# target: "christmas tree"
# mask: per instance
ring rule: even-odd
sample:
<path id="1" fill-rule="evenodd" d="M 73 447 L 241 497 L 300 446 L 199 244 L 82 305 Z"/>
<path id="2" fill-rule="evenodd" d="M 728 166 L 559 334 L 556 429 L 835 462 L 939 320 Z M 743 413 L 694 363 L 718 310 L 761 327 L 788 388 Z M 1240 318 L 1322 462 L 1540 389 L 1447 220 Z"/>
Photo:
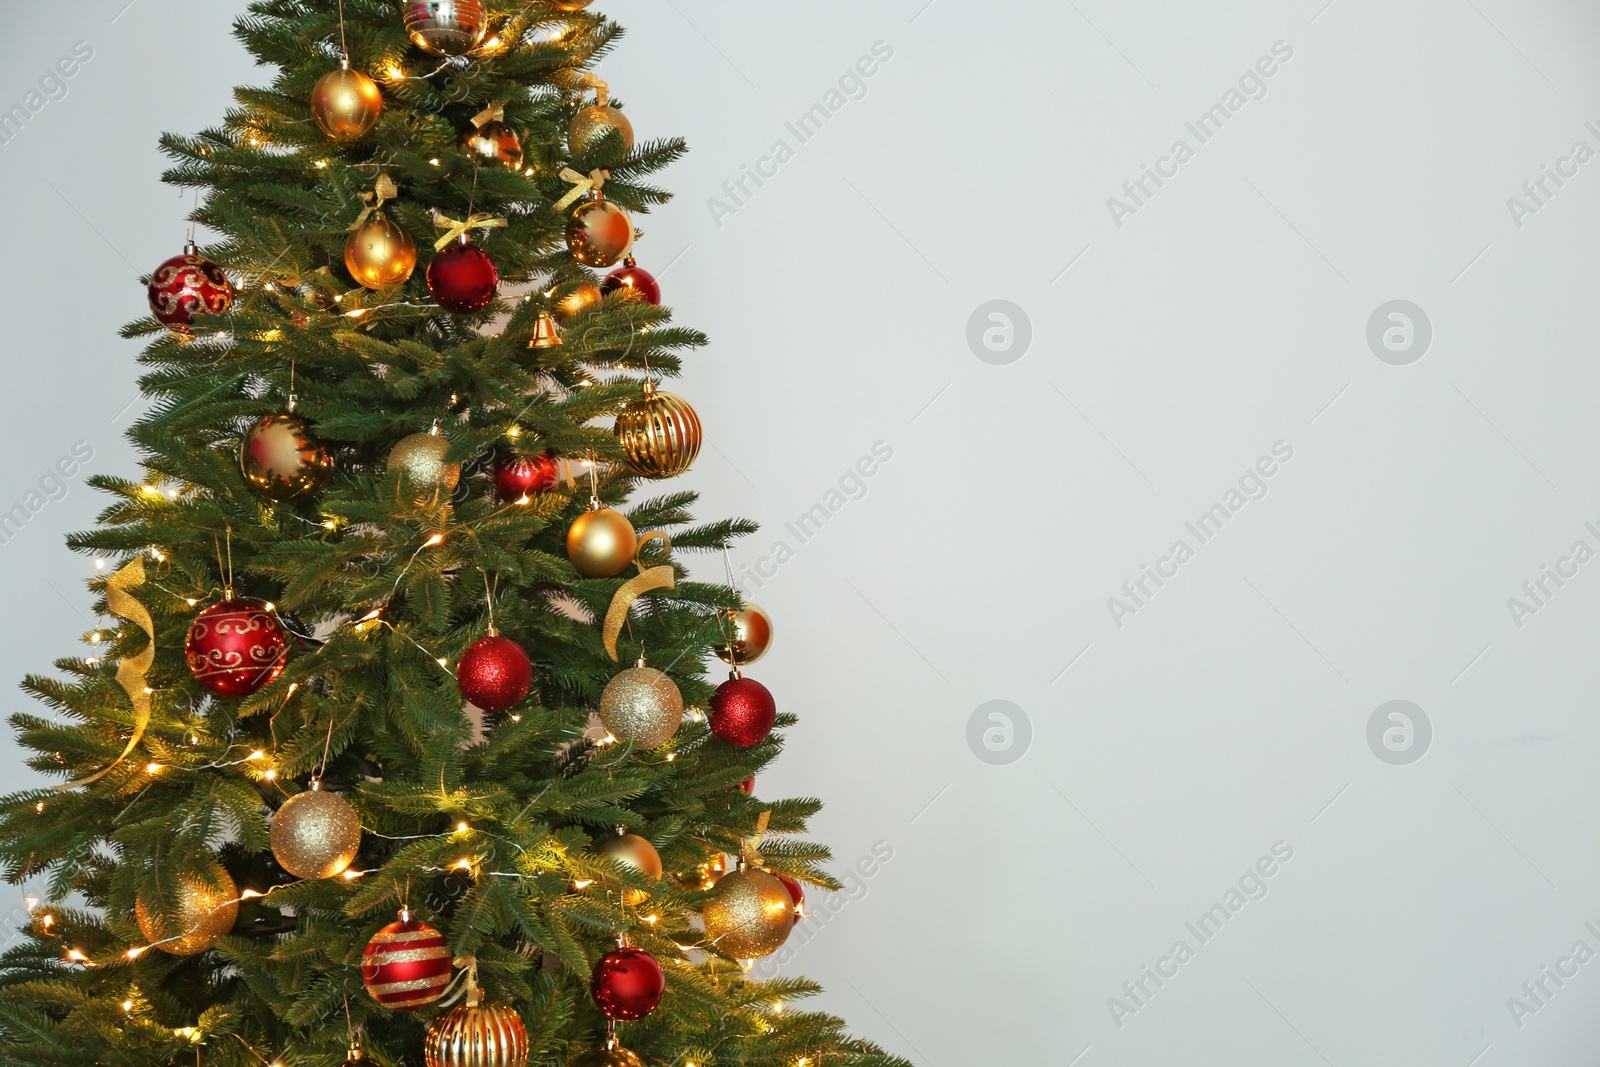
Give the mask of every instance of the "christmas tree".
<path id="1" fill-rule="evenodd" d="M 103 567 L 90 586 L 106 624 L 85 638 L 94 649 L 24 683 L 46 710 L 10 717 L 33 768 L 59 781 L 0 800 L 0 849 L 8 879 L 33 891 L 22 938 L 0 958 L 0 1060 L 12 1065 L 330 1066 L 351 1059 L 448 1067 L 902 1064 L 828 1016 L 794 1007 L 819 987 L 799 977 L 756 981 L 748 963 L 781 947 L 811 888 L 834 889 L 826 849 L 803 837 L 817 800 L 759 798 L 752 776 L 778 756 L 789 717 L 740 666 L 765 652 L 771 623 L 729 585 L 692 581 L 681 559 L 719 553 L 755 527 L 737 519 L 695 525 L 692 494 L 651 487 L 692 464 L 703 430 L 690 404 L 657 387 L 705 337 L 673 323 L 654 279 L 631 258 L 635 216 L 670 199 L 651 179 L 686 151 L 681 140 L 639 138 L 594 71 L 623 31 L 584 1 L 257 0 L 236 24 L 236 36 L 272 75 L 266 88 L 241 88 L 221 124 L 192 136 L 165 136 L 169 183 L 195 191 L 190 245 L 147 278 L 152 314 L 124 331 L 142 340 L 148 413 L 129 431 L 144 460 L 142 477 L 92 479 L 111 499 L 96 528 L 69 540 Z M 721 685 L 706 672 L 711 651 L 735 667 Z"/>

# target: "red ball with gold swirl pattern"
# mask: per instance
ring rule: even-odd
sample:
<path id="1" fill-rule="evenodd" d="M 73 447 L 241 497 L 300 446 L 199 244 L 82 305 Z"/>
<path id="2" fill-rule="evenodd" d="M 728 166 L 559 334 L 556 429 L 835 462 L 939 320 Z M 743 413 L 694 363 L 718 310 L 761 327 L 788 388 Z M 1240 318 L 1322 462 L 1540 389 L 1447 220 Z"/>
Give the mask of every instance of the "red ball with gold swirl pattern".
<path id="1" fill-rule="evenodd" d="M 272 682 L 283 672 L 288 650 L 285 634 L 273 611 L 262 601 L 244 598 L 229 598 L 199 612 L 185 640 L 185 654 L 189 669 L 202 686 L 220 696 L 237 698 L 251 695 Z"/>

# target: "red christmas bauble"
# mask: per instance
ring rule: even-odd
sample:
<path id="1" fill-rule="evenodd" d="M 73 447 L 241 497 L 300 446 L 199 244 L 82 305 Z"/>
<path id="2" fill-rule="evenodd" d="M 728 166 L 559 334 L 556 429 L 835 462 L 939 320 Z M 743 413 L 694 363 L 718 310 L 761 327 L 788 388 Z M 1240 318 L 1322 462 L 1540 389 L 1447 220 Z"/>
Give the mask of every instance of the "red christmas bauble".
<path id="1" fill-rule="evenodd" d="M 729 744 L 746 748 L 755 746 L 767 737 L 774 725 L 777 712 L 774 698 L 765 686 L 749 678 L 734 676 L 720 685 L 713 694 L 709 702 L 712 712 L 710 723 L 713 733 Z"/>
<path id="2" fill-rule="evenodd" d="M 369 942 L 363 956 L 362 979 L 368 991 L 379 1004 L 396 1011 L 406 1011 L 424 1007 L 439 999 L 450 980 L 452 954 L 442 934 L 431 926 L 413 919 L 409 912 L 401 911 L 399 920 L 380 929 Z"/>
<path id="3" fill-rule="evenodd" d="M 178 333 L 188 333 L 197 317 L 225 314 L 231 307 L 234 293 L 231 283 L 218 265 L 199 255 L 196 247 L 191 241 L 184 253 L 164 261 L 153 274 L 148 289 L 149 306 L 159 322 Z"/>
<path id="4" fill-rule="evenodd" d="M 532 665 L 525 651 L 514 641 L 500 636 L 488 636 L 474 643 L 463 655 L 458 666 L 457 677 L 462 696 L 476 707 L 489 712 L 505 711 L 519 703 L 527 696 L 532 684 Z"/>
<path id="5" fill-rule="evenodd" d="M 273 612 L 261 601 L 236 597 L 202 609 L 192 624 L 185 641 L 185 654 L 190 671 L 205 688 L 221 697 L 245 697 L 273 682 L 283 671 L 287 654 L 285 633 Z"/>
<path id="6" fill-rule="evenodd" d="M 610 1019 L 621 1021 L 636 1021 L 650 1014 L 659 1005 L 665 990 L 665 978 L 661 967 L 650 953 L 635 948 L 618 948 L 600 959 L 594 968 L 591 989 L 596 1002 Z"/>
<path id="7" fill-rule="evenodd" d="M 463 241 L 448 246 L 434 257 L 426 273 L 427 285 L 435 300 L 448 310 L 463 314 L 477 312 L 489 306 L 498 295 L 499 275 L 490 257 L 481 248 Z"/>
<path id="8" fill-rule="evenodd" d="M 653 275 L 636 265 L 630 256 L 623 266 L 609 273 L 601 284 L 601 291 L 604 296 L 620 289 L 627 289 L 655 306 L 661 304 L 661 292 L 659 284 Z"/>
<path id="9" fill-rule="evenodd" d="M 782 874 L 775 875 L 788 891 L 794 902 L 794 922 L 797 926 L 804 916 L 803 912 L 805 897 L 803 886 L 798 880 Z"/>
<path id="10" fill-rule="evenodd" d="M 752 773 L 741 785 L 740 788 L 746 795 L 754 796 L 755 777 Z"/>
<path id="11" fill-rule="evenodd" d="M 555 486 L 559 479 L 559 465 L 553 454 L 547 451 L 533 456 L 502 453 L 496 460 L 494 474 L 497 497 L 504 503 L 512 503 L 524 496 L 547 491 Z"/>

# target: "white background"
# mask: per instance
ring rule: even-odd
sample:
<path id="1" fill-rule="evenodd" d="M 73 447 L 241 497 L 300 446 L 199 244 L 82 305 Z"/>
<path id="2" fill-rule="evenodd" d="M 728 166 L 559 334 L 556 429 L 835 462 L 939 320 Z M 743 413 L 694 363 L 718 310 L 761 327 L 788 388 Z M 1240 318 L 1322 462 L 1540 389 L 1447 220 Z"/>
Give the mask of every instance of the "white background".
<path id="1" fill-rule="evenodd" d="M 895 856 L 786 966 L 826 983 L 825 1006 L 916 1064 L 1576 1065 L 1592 1062 L 1600 1035 L 1600 963 L 1587 964 L 1539 1006 L 1521 988 L 1600 928 L 1593 639 L 1600 564 L 1586 566 L 1518 628 L 1506 601 L 1600 522 L 1595 428 L 1600 161 L 1590 163 L 1517 226 L 1506 201 L 1580 139 L 1599 150 L 1600 9 L 1577 0 L 881 1 L 754 4 L 717 0 L 608 0 L 631 34 L 603 71 L 643 138 L 682 133 L 695 151 L 665 178 L 681 199 L 647 220 L 639 253 L 685 321 L 707 329 L 714 343 L 677 387 L 705 416 L 711 443 L 688 482 L 705 493 L 702 515 L 750 515 L 767 527 L 737 559 L 753 567 L 782 538 L 795 556 L 751 595 L 777 618 L 777 648 L 754 671 L 802 721 L 759 793 L 826 797 L 817 829 L 845 867 L 887 841 Z M 0 109 L 12 105 L 80 39 L 96 55 L 0 154 L 9 440 L 0 486 L 8 508 L 81 439 L 96 450 L 90 470 L 137 474 L 123 431 L 137 414 L 135 346 L 114 334 L 145 307 L 136 277 L 181 247 L 186 199 L 158 182 L 157 134 L 218 122 L 234 85 L 265 82 L 228 32 L 239 0 L 84 0 L 8 6 L 0 51 Z M 6 603 L 0 676 L 14 679 L 82 649 L 90 565 L 61 545 L 102 506 L 79 484 L 0 548 Z M 1294 458 L 1135 615 L 1116 625 L 1106 603 L 1281 440 Z M 1294 50 L 1255 99 L 1119 228 L 1106 201 L 1157 159 L 1277 41 Z M 880 40 L 894 56 L 772 180 L 718 226 L 707 202 L 777 140 Z M 1432 746 L 1418 763 L 1395 767 L 1368 749 L 1367 719 L 1391 699 L 1414 700 L 1432 721 Z M 1009 366 L 980 362 L 967 343 L 968 317 L 991 299 L 1013 300 L 1032 320 L 1032 348 Z M 1435 335 L 1421 360 L 1395 367 L 1367 347 L 1368 316 L 1394 298 L 1422 306 Z M 974 708 L 1013 700 L 1032 721 L 1031 749 L 1009 766 L 980 762 L 966 741 Z M 1279 841 L 1294 855 L 1208 945 L 1185 930 Z M 894 457 L 805 545 L 784 531 L 880 440 Z M 1107 1001 L 1182 938 L 1196 955 L 1119 1026 Z M 33 781 L 10 750 L 0 756 L 5 789 Z M 1539 1009 L 1514 1020 L 1508 997 Z"/>

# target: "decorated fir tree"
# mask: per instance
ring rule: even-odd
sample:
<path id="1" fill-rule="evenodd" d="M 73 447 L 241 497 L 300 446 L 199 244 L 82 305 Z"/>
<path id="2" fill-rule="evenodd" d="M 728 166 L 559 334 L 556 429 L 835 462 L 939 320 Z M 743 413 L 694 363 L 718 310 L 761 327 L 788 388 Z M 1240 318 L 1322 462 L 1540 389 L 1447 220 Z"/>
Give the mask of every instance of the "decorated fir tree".
<path id="1" fill-rule="evenodd" d="M 39 893 L 22 938 L 0 960 L 0 1062 L 18 1066 L 330 1067 L 348 1058 L 436 1067 L 901 1064 L 827 1016 L 792 1006 L 818 987 L 798 977 L 755 981 L 745 962 L 781 946 L 809 887 L 832 888 L 825 849 L 802 838 L 816 800 L 759 798 L 751 777 L 778 755 L 786 717 L 754 679 L 707 680 L 708 651 L 741 665 L 765 651 L 771 623 L 727 586 L 689 581 L 682 554 L 717 552 L 754 527 L 737 519 L 693 525 L 693 494 L 653 486 L 692 464 L 703 432 L 690 404 L 656 387 L 704 337 L 672 322 L 655 281 L 630 257 L 634 216 L 669 199 L 651 178 L 685 151 L 678 139 L 638 138 L 591 71 L 622 31 L 583 1 L 257 0 L 237 25 L 237 37 L 272 74 L 206 132 L 165 138 L 170 183 L 196 191 L 195 242 L 149 278 L 152 317 L 135 323 L 150 410 L 129 433 L 144 457 L 142 477 L 93 479 L 112 500 L 95 528 L 70 542 L 109 564 L 92 586 L 106 621 L 95 653 L 25 682 L 46 710 L 11 717 L 34 768 L 60 781 L 0 800 L 0 849 L 9 879 Z"/>

